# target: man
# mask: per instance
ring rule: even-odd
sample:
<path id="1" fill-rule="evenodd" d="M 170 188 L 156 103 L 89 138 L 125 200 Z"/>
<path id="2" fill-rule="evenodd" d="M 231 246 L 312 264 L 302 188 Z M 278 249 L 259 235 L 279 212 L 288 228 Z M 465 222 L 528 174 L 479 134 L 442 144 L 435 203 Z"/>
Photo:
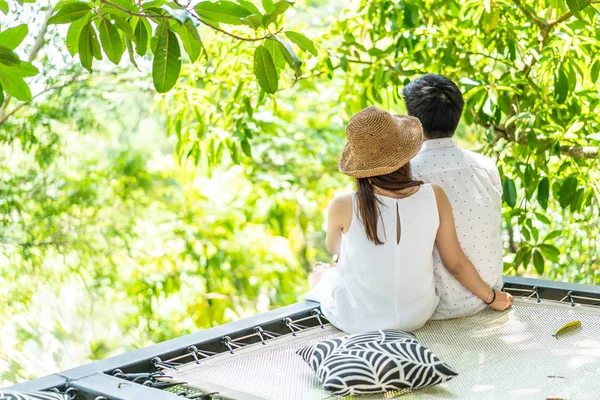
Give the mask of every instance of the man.
<path id="1" fill-rule="evenodd" d="M 458 237 L 466 256 L 471 260 L 486 283 L 493 288 L 499 289 L 502 285 L 503 260 L 502 255 L 502 242 L 500 236 L 501 219 L 502 187 L 497 167 L 491 159 L 458 147 L 452 138 L 460 120 L 464 104 L 462 95 L 456 84 L 444 76 L 431 74 L 426 74 L 408 84 L 404 89 L 403 93 L 408 114 L 419 118 L 423 127 L 425 141 L 419 153 L 411 162 L 413 178 L 442 186 L 452 204 Z M 434 251 L 434 268 L 437 294 L 441 299 L 432 319 L 443 319 L 460 317 L 473 314 L 485 308 L 485 304 L 460 284 L 443 266 L 437 248 Z"/>

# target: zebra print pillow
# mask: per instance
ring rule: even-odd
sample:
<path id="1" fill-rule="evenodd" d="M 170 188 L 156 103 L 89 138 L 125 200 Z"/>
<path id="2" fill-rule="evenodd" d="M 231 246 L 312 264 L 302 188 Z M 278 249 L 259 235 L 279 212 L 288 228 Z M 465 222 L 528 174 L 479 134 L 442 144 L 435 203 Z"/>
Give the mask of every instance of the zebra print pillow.
<path id="1" fill-rule="evenodd" d="M 323 361 L 339 348 L 349 349 L 355 346 L 371 342 L 380 343 L 386 343 L 406 339 L 417 339 L 412 333 L 399 330 L 381 330 L 371 332 L 331 339 L 309 345 L 297 351 L 297 354 L 301 356 L 309 365 L 312 369 L 316 372 Z"/>
<path id="2" fill-rule="evenodd" d="M 40 391 L 36 392 L 20 392 L 9 390 L 4 390 L 4 391 L 0 389 L 0 399 L 7 400 L 70 400 L 71 398 L 69 395 L 51 392 L 44 392 Z"/>
<path id="3" fill-rule="evenodd" d="M 414 389 L 437 384 L 450 380 L 457 374 L 426 347 L 420 344 L 411 333 L 390 330 L 379 331 L 330 340 L 306 347 L 298 352 L 316 372 L 325 389 L 337 395 L 357 395 L 405 389 Z"/>

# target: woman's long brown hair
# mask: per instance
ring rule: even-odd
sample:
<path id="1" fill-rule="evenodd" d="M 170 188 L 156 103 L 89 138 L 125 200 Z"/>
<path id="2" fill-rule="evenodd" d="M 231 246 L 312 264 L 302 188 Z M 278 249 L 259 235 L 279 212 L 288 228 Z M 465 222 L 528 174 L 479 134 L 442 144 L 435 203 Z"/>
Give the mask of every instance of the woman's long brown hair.
<path id="1" fill-rule="evenodd" d="M 389 174 L 366 178 L 356 178 L 357 190 L 357 202 L 359 215 L 364 227 L 368 239 L 378 245 L 384 244 L 379 238 L 377 234 L 377 224 L 380 217 L 379 204 L 382 202 L 375 196 L 375 187 L 390 191 L 397 191 L 417 186 L 422 185 L 422 181 L 413 180 L 411 173 L 410 164 L 406 164 L 397 170 Z"/>

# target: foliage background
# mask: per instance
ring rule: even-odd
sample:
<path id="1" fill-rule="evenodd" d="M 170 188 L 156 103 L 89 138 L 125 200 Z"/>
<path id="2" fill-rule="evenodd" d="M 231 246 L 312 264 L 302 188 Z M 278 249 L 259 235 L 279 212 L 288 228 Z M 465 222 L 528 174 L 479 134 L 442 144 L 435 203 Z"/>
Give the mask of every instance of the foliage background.
<path id="1" fill-rule="evenodd" d="M 400 91 L 408 80 L 424 72 L 442 73 L 461 83 L 467 106 L 456 137 L 463 146 L 496 158 L 504 180 L 505 273 L 592 284 L 598 281 L 599 178 L 596 166 L 599 140 L 598 92 L 600 21 L 595 1 L 547 0 L 529 6 L 517 0 L 455 1 L 421 0 L 399 1 L 299 1 L 273 24 L 303 33 L 316 42 L 318 55 L 294 46 L 303 64 L 299 72 L 276 60 L 278 91 L 270 96 L 257 85 L 253 55 L 262 42 L 238 40 L 204 25 L 197 28 L 205 50 L 194 63 L 184 51 L 177 85 L 165 94 L 157 95 L 152 76 L 155 55 L 136 56 L 138 66 L 95 61 L 90 74 L 66 48 L 67 25 L 50 25 L 45 35 L 46 43 L 35 52 L 37 34 L 50 14 L 48 1 L 24 2 L 0 0 L 10 9 L 0 16 L 0 32 L 25 23 L 30 31 L 15 52 L 24 63 L 30 56 L 41 74 L 26 78 L 34 99 L 5 101 L 0 117 L 0 386 L 39 376 L 294 302 L 307 289 L 306 275 L 314 261 L 327 258 L 324 246 L 324 211 L 335 193 L 351 190 L 351 182 L 337 171 L 337 159 L 344 142 L 344 124 L 350 114 L 370 104 L 403 113 Z M 220 24 L 221 28 L 239 36 L 263 35 L 262 29 Z"/>

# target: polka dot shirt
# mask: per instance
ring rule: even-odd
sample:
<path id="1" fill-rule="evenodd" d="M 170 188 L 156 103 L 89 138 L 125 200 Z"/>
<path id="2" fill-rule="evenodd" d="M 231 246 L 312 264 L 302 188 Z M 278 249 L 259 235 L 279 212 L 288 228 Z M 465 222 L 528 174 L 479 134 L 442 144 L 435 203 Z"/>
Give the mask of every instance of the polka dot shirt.
<path id="1" fill-rule="evenodd" d="M 493 287 L 499 288 L 502 284 L 503 261 L 502 256 L 502 243 L 500 234 L 502 186 L 497 168 L 492 160 L 481 155 L 459 148 L 453 138 L 427 140 L 418 155 L 410 162 L 414 178 L 429 183 L 436 184 L 443 188 L 452 204 L 458 238 L 465 253 L 475 266 L 486 283 Z M 440 299 L 439 306 L 431 319 L 446 319 L 470 315 L 485 308 L 485 304 L 460 284 L 443 266 L 439 253 L 435 248 L 433 257 L 436 291 Z"/>

